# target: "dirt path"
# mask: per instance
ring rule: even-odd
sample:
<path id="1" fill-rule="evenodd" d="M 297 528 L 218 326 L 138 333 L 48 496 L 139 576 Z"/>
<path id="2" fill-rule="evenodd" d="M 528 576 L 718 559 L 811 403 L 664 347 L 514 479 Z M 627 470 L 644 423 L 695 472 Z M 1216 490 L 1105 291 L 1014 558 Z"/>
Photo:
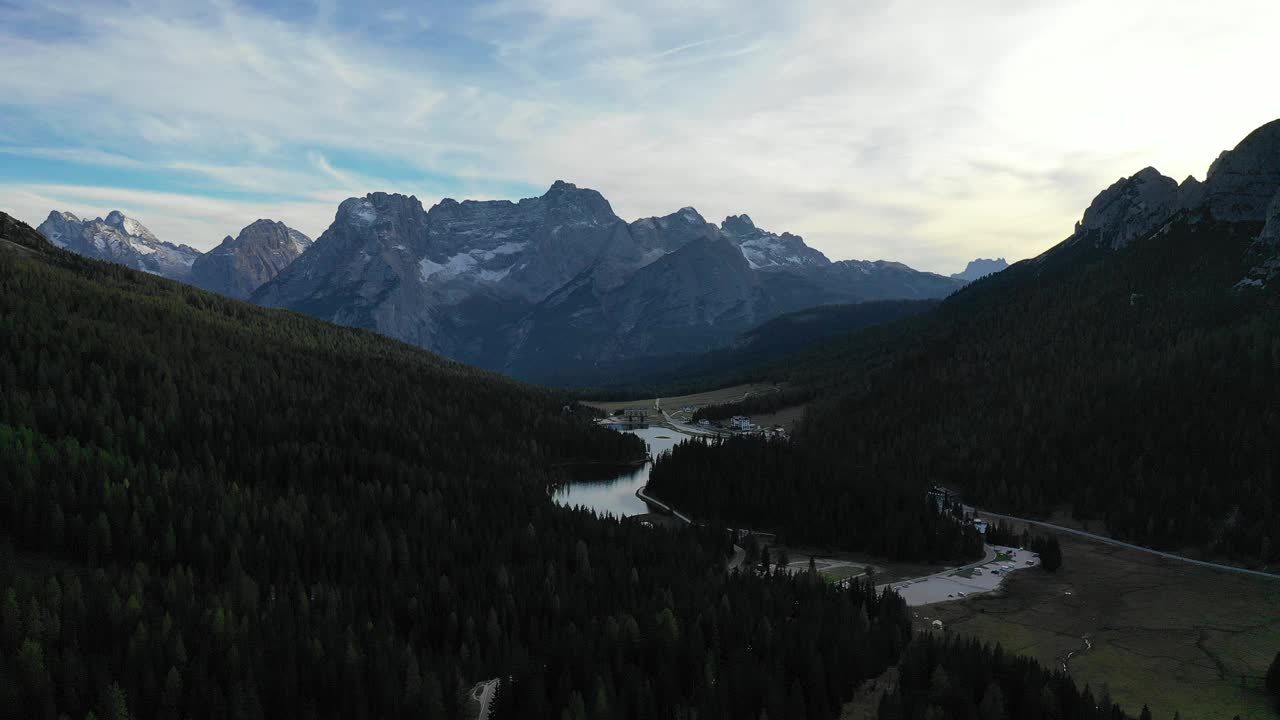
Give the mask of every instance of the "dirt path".
<path id="1" fill-rule="evenodd" d="M 479 683 L 472 688 L 470 695 L 470 699 L 478 704 L 477 720 L 487 720 L 490 712 L 490 705 L 497 692 L 499 681 L 498 677 L 490 680 Z"/>

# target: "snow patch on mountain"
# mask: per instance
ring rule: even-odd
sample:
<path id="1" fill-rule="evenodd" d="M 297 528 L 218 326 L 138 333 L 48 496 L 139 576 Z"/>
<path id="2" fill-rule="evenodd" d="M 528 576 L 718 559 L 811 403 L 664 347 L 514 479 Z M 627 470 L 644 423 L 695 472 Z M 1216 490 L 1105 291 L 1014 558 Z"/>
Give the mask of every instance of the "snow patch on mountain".
<path id="1" fill-rule="evenodd" d="M 466 276 L 486 282 L 496 282 L 505 278 L 515 266 L 516 262 L 499 269 L 485 268 L 480 266 L 500 256 L 514 255 L 526 250 L 528 242 L 508 242 L 491 249 L 476 249 L 456 254 L 446 259 L 443 263 L 434 261 L 425 256 L 419 263 L 419 274 L 424 283 L 434 277 L 441 281 Z"/>
<path id="2" fill-rule="evenodd" d="M 738 247 L 752 269 L 761 270 L 800 270 L 827 266 L 831 263 L 821 252 L 806 245 L 801 237 L 789 233 L 777 234 L 757 228 L 747 214 L 727 217 L 720 227 L 721 233 Z"/>

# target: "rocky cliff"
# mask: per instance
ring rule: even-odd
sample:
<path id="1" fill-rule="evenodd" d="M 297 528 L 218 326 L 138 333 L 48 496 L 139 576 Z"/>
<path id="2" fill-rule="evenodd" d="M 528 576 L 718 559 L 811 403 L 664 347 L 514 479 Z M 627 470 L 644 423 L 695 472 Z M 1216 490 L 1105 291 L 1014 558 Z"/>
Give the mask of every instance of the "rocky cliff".
<path id="1" fill-rule="evenodd" d="M 235 238 L 228 236 L 215 248 L 197 258 L 191 266 L 191 282 L 196 285 L 238 299 L 245 299 L 308 249 L 313 242 L 306 235 L 279 222 L 261 219 L 240 230 Z"/>

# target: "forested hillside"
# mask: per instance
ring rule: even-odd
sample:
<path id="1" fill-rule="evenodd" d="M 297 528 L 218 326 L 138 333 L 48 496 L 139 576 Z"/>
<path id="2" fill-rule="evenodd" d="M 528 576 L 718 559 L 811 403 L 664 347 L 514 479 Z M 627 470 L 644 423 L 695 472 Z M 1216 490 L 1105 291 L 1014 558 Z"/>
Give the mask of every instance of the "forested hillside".
<path id="1" fill-rule="evenodd" d="M 850 477 L 953 485 L 984 506 L 1026 514 L 1046 514 L 1065 502 L 1078 518 L 1097 522 L 1121 538 L 1168 548 L 1196 547 L 1249 564 L 1274 563 L 1280 556 L 1274 521 L 1279 496 L 1280 430 L 1280 304 L 1273 289 L 1236 286 L 1257 260 L 1253 248 L 1260 224 L 1213 222 L 1183 215 L 1161 232 L 1114 251 L 1083 242 L 1064 246 L 962 289 L 928 315 L 872 329 L 794 359 L 773 375 L 790 389 L 743 404 L 706 409 L 701 417 L 767 410 L 805 400 L 813 403 L 794 440 L 814 456 L 843 458 Z"/>
<path id="2" fill-rule="evenodd" d="M 646 490 L 694 517 L 721 525 L 776 532 L 780 543 L 867 551 L 888 558 L 911 561 L 973 560 L 982 556 L 983 539 L 975 530 L 938 513 L 935 505 L 915 486 L 896 476 L 852 477 L 839 458 L 817 456 L 803 446 L 778 440 L 762 441 L 748 436 L 709 442 L 692 440 L 679 444 L 653 468 Z"/>
<path id="3" fill-rule="evenodd" d="M 479 680 L 507 678 L 497 700 L 500 716 L 528 718 L 831 718 L 860 681 L 894 663 L 911 630 L 907 612 L 897 595 L 837 590 L 811 579 L 723 571 L 728 536 L 716 530 L 663 531 L 558 508 L 548 500 L 553 464 L 570 460 L 628 461 L 641 451 L 638 439 L 592 428 L 576 407 L 549 393 L 457 365 L 385 338 L 239 302 L 56 249 L 0 213 L 0 640 L 0 716 L 15 718 L 461 718 L 464 692 Z"/>

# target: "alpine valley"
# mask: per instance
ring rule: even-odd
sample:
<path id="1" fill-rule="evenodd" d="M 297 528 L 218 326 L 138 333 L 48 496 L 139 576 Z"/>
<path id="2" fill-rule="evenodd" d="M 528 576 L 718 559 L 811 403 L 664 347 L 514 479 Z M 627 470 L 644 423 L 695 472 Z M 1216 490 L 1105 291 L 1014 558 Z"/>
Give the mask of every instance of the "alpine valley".
<path id="1" fill-rule="evenodd" d="M 798 236 L 759 229 L 747 215 L 730 216 L 717 227 L 689 206 L 667 216 L 625 222 L 599 192 L 558 181 L 542 196 L 515 201 L 442 201 L 427 210 L 416 197 L 376 192 L 341 202 L 332 225 L 314 242 L 280 223 L 260 219 L 206 254 L 161 242 L 138 222 L 113 211 L 106 220 L 80 221 L 71 213 L 53 212 L 38 230 L 59 247 L 173 278 L 265 306 L 291 309 L 341 324 L 373 330 L 467 363 L 530 380 L 551 381 L 573 372 L 646 357 L 705 352 L 731 345 L 740 334 L 787 313 L 824 305 L 883 300 L 943 298 L 967 283 L 969 275 L 946 277 L 886 261 L 832 261 Z"/>

